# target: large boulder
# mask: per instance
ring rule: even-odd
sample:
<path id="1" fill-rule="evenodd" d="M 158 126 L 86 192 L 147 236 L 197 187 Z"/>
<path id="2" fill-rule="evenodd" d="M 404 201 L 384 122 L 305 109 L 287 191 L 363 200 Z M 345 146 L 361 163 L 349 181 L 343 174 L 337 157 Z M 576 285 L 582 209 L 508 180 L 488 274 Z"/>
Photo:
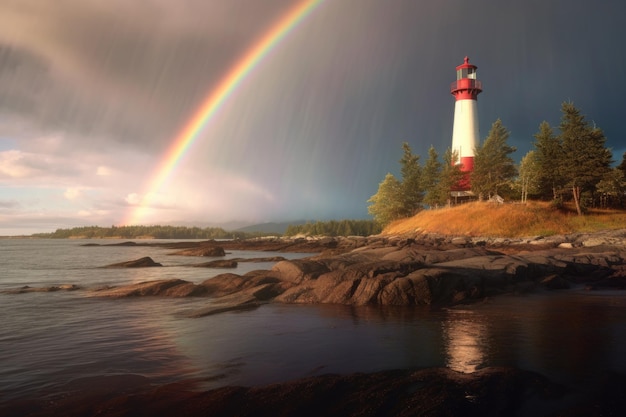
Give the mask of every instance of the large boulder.
<path id="1" fill-rule="evenodd" d="M 329 271 L 328 267 L 323 263 L 315 260 L 305 259 L 297 259 L 295 260 L 281 261 L 275 264 L 272 268 L 272 272 L 282 280 L 297 284 L 298 284 L 304 281 L 314 280 L 322 274 Z"/>

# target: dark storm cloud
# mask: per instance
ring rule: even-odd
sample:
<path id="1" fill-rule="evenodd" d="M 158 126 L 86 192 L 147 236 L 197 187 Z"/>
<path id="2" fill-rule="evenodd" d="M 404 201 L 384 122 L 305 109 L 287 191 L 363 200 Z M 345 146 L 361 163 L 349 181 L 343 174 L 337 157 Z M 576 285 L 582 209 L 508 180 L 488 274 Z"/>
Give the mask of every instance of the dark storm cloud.
<path id="1" fill-rule="evenodd" d="M 466 54 L 477 64 L 486 89 L 480 100 L 482 133 L 499 116 L 520 144 L 543 118 L 557 123 L 560 102 L 573 99 L 585 112 L 612 131 L 620 97 L 611 86 L 624 70 L 624 55 L 615 40 L 623 32 L 619 18 L 624 15 L 623 3 L 615 1 L 484 1 L 468 2 L 453 0 L 435 2 L 391 1 L 327 1 L 327 17 L 308 33 L 320 56 L 308 55 L 312 69 L 329 74 L 343 71 L 342 61 L 358 44 L 371 50 L 369 63 L 376 78 L 363 83 L 361 94 L 348 99 L 361 101 L 346 112 L 367 104 L 373 96 L 394 110 L 381 128 L 391 136 L 419 135 L 422 141 L 440 143 L 448 136 L 450 99 L 445 90 L 454 75 L 453 70 Z M 3 52 L 0 91 L 10 91 L 0 99 L 2 107 L 22 116 L 36 118 L 43 128 L 75 130 L 82 135 L 101 136 L 146 144 L 168 140 L 205 95 L 249 45 L 292 1 L 169 2 L 156 0 L 137 2 L 64 1 L 44 4 L 36 0 L 4 3 L 4 16 L 23 22 L 22 30 L 33 30 L 33 34 L 5 32 Z M 333 59 L 323 59 L 329 49 L 337 54 Z"/>
<path id="2" fill-rule="evenodd" d="M 5 29 L 0 29 L 0 92 L 7 92 L 0 99 L 0 105 L 4 111 L 26 119 L 36 120 L 42 130 L 70 131 L 82 136 L 105 137 L 109 139 L 147 144 L 167 140 L 189 115 L 211 87 L 227 70 L 255 37 L 293 1 L 281 0 L 258 2 L 241 1 L 219 2 L 192 1 L 177 3 L 155 0 L 138 2 L 62 1 L 51 3 L 25 0 L 0 4 Z"/>

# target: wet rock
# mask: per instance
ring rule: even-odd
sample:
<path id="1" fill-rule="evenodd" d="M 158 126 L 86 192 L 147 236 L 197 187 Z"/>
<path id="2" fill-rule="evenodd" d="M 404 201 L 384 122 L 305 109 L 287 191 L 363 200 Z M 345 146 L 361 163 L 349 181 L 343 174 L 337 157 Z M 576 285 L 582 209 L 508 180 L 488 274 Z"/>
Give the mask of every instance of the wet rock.
<path id="1" fill-rule="evenodd" d="M 551 290 L 555 290 L 566 289 L 570 288 L 570 283 L 566 279 L 559 275 L 555 274 L 551 274 L 543 279 L 541 282 L 542 285 Z"/>
<path id="2" fill-rule="evenodd" d="M 370 238 L 367 244 L 342 253 L 324 253 L 308 258 L 278 261 L 269 271 L 256 271 L 244 275 L 221 274 L 197 285 L 180 282 L 167 289 L 152 288 L 155 284 L 115 289 L 115 294 L 148 295 L 207 296 L 219 300 L 229 296 L 233 306 L 243 302 L 234 300 L 238 297 L 246 302 L 323 303 L 355 305 L 451 305 L 476 301 L 486 297 L 506 293 L 526 292 L 538 286 L 550 289 L 565 289 L 574 284 L 587 285 L 591 288 L 623 288 L 626 284 L 626 245 L 600 245 L 589 247 L 580 244 L 567 248 L 545 245 L 533 245 L 528 242 L 543 240 L 538 238 L 513 240 L 488 238 L 458 245 L 459 240 L 438 236 L 411 238 Z M 325 245 L 341 247 L 343 240 L 329 239 L 320 241 Z M 590 237 L 566 237 L 572 242 Z M 619 234 L 614 233 L 607 238 L 618 239 Z M 208 263 L 203 265 L 214 266 L 219 264 Z M 272 247 L 279 242 L 273 240 Z"/>
<path id="3" fill-rule="evenodd" d="M 148 296 L 161 296 L 182 297 L 202 295 L 206 292 L 205 289 L 190 282 L 178 279 L 170 279 L 168 280 L 160 280 L 150 281 L 118 287 L 108 288 L 95 291 L 95 295 L 103 297 L 125 297 Z"/>
<path id="4" fill-rule="evenodd" d="M 329 271 L 328 267 L 323 263 L 315 260 L 297 259 L 298 260 L 282 261 L 273 266 L 272 271 L 283 280 L 296 284 L 306 281 L 313 280 L 322 274 Z"/>
<path id="5" fill-rule="evenodd" d="M 151 267 L 161 267 L 163 264 L 155 262 L 152 258 L 148 257 L 143 257 L 138 259 L 129 261 L 112 264 L 106 266 L 103 268 L 130 268 Z"/>
<path id="6" fill-rule="evenodd" d="M 207 245 L 202 245 L 199 247 L 194 247 L 186 249 L 171 253 L 170 255 L 187 256 L 215 257 L 220 257 L 226 255 L 224 248 L 221 246 L 217 246 L 211 244 Z"/>
<path id="7" fill-rule="evenodd" d="M 214 260 L 216 261 L 212 261 L 193 265 L 194 267 L 215 268 L 235 268 L 238 266 L 238 262 L 235 260 Z"/>
<path id="8" fill-rule="evenodd" d="M 81 287 L 75 284 L 63 284 L 59 285 L 56 285 L 44 287 L 33 287 L 26 285 L 16 289 L 13 289 L 0 291 L 0 293 L 9 294 L 17 294 L 37 292 L 45 292 L 68 291 L 75 291 L 81 289 Z"/>

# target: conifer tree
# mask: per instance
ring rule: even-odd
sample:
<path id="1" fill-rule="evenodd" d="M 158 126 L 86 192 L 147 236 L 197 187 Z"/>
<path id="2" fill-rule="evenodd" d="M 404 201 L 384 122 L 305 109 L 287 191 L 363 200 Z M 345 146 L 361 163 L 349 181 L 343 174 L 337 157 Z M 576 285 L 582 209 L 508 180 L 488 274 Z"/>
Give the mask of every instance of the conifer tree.
<path id="1" fill-rule="evenodd" d="M 567 187 L 571 190 L 578 215 L 583 215 L 581 196 L 583 191 L 594 192 L 597 185 L 610 169 L 611 159 L 611 151 L 605 147 L 606 139 L 601 129 L 590 126 L 578 109 L 571 103 L 562 103 L 562 117 L 560 125 L 560 137 L 563 149 L 563 157 L 561 163 L 561 171 Z"/>
<path id="2" fill-rule="evenodd" d="M 399 196 L 402 209 L 402 217 L 410 217 L 414 215 L 422 209 L 422 205 L 424 194 L 422 186 L 422 169 L 419 163 L 420 155 L 413 154 L 408 142 L 402 143 L 403 155 L 399 162 L 401 165 L 401 193 Z"/>
<path id="3" fill-rule="evenodd" d="M 475 149 L 474 162 L 474 168 L 471 175 L 471 181 L 472 191 L 481 198 L 485 196 L 490 197 L 498 193 L 498 189 L 505 185 L 510 184 L 516 175 L 516 170 L 514 161 L 509 155 L 517 150 L 506 143 L 509 133 L 498 118 L 493 124 L 487 137 L 481 145 Z"/>
<path id="4" fill-rule="evenodd" d="M 624 199 L 626 192 L 626 176 L 622 170 L 618 167 L 616 167 L 609 170 L 599 182 L 596 186 L 596 190 L 600 195 L 600 206 L 606 208 L 610 206 L 619 207 L 623 207 Z"/>
<path id="5" fill-rule="evenodd" d="M 623 154 L 621 163 L 617 166 L 617 169 L 621 170 L 623 173 L 625 178 L 626 176 L 626 152 L 623 153 Z"/>
<path id="6" fill-rule="evenodd" d="M 451 190 L 453 186 L 457 184 L 464 177 L 464 173 L 462 172 L 458 163 L 458 154 L 449 147 L 444 154 L 439 178 L 431 199 L 435 207 L 442 205 L 450 204 Z"/>
<path id="7" fill-rule="evenodd" d="M 535 140 L 534 145 L 536 149 L 535 157 L 536 157 L 538 173 L 538 186 L 540 195 L 545 198 L 551 198 L 557 201 L 561 187 L 563 186 L 563 178 L 560 171 L 563 150 L 562 149 L 560 138 L 554 134 L 552 127 L 544 120 L 539 127 L 539 131 L 534 136 Z"/>
<path id="8" fill-rule="evenodd" d="M 428 152 L 428 158 L 426 161 L 422 171 L 422 187 L 425 192 L 423 202 L 432 207 L 436 207 L 442 203 L 437 191 L 438 184 L 440 180 L 442 165 L 438 159 L 438 155 L 434 147 L 431 145 Z"/>
<path id="9" fill-rule="evenodd" d="M 540 173 L 538 166 L 537 152 L 532 150 L 523 157 L 520 163 L 518 180 L 517 184 L 521 192 L 521 202 L 524 203 L 528 200 L 528 195 L 536 193 L 539 188 L 539 177 Z"/>
<path id="10" fill-rule="evenodd" d="M 384 226 L 391 222 L 404 216 L 405 211 L 401 203 L 402 184 L 397 178 L 390 173 L 388 173 L 379 185 L 377 193 L 368 200 L 370 204 L 368 211 L 378 223 Z"/>

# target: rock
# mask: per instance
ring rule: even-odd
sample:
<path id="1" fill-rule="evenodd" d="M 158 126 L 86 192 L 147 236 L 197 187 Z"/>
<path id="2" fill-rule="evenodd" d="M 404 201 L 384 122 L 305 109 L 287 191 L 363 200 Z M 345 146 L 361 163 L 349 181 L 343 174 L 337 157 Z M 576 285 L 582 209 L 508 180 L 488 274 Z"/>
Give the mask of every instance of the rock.
<path id="1" fill-rule="evenodd" d="M 129 268 L 150 267 L 160 267 L 163 265 L 154 261 L 149 257 L 143 257 L 135 260 L 118 263 L 108 265 L 103 268 Z"/>
<path id="2" fill-rule="evenodd" d="M 286 260 L 287 259 L 281 256 L 274 256 L 273 257 L 269 257 L 247 258 L 236 258 L 232 259 L 233 261 L 240 262 L 249 262 L 253 263 L 266 262 L 277 262 Z"/>
<path id="3" fill-rule="evenodd" d="M 205 293 L 205 289 L 190 282 L 178 279 L 170 279 L 168 280 L 159 280 L 143 282 L 135 284 L 119 287 L 108 288 L 96 291 L 94 294 L 102 297 L 124 297 L 147 296 L 162 296 L 185 297 L 195 295 L 201 295 Z"/>
<path id="4" fill-rule="evenodd" d="M 547 288 L 553 290 L 566 289 L 570 288 L 570 283 L 564 278 L 556 274 L 552 274 L 541 280 L 541 284 Z"/>
<path id="5" fill-rule="evenodd" d="M 546 239 L 538 238 L 517 239 L 475 238 L 471 240 L 436 236 L 417 236 L 413 238 L 368 238 L 366 243 L 346 252 L 328 251 L 314 257 L 291 260 L 280 260 L 268 271 L 254 271 L 245 275 L 221 274 L 197 285 L 183 281 L 139 284 L 103 291 L 102 295 L 130 296 L 137 295 L 204 296 L 213 297 L 220 307 L 209 311 L 224 311 L 245 304 L 258 304 L 268 302 L 299 303 L 329 303 L 351 305 L 432 305 L 445 306 L 471 302 L 503 293 L 527 292 L 538 286 L 550 289 L 567 289 L 573 283 L 586 285 L 590 288 L 625 288 L 626 282 L 626 233 L 612 233 L 598 237 L 625 243 L 587 247 L 575 242 L 588 241 L 590 236 L 577 235 L 555 238 L 555 244 L 531 244 Z M 318 244 L 339 248 L 352 240 L 319 239 Z M 233 266 L 234 259 L 200 264 L 203 266 Z M 269 244 L 273 249 L 279 243 L 285 245 L 284 241 L 272 239 Z M 572 242 L 571 247 L 557 247 L 556 241 L 563 243 Z M 211 242 L 200 246 L 203 251 L 215 245 Z M 290 244 L 301 245 L 310 241 L 302 239 Z"/>
<path id="6" fill-rule="evenodd" d="M 457 246 L 465 246 L 471 243 L 471 239 L 467 237 L 456 237 L 451 239 L 451 244 Z"/>
<path id="7" fill-rule="evenodd" d="M 193 265 L 194 267 L 217 268 L 235 268 L 238 266 L 238 262 L 235 260 L 214 260 L 216 261 L 212 261 Z"/>
<path id="8" fill-rule="evenodd" d="M 582 241 L 582 246 L 587 247 L 593 247 L 602 245 L 606 244 L 606 240 L 602 238 L 590 238 Z"/>
<path id="9" fill-rule="evenodd" d="M 210 244 L 208 245 L 203 245 L 199 247 L 195 247 L 181 250 L 176 252 L 171 253 L 170 255 L 187 256 L 217 257 L 225 256 L 226 254 L 224 248 L 221 246 L 217 246 Z"/>
<path id="10" fill-rule="evenodd" d="M 323 263 L 315 260 L 299 259 L 294 260 L 282 261 L 273 266 L 272 271 L 283 280 L 286 281 L 297 284 L 306 281 L 315 279 L 322 274 L 329 271 L 328 267 Z"/>
<path id="11" fill-rule="evenodd" d="M 81 287 L 77 285 L 73 284 L 62 284 L 57 286 L 57 285 L 45 287 L 31 287 L 27 285 L 21 287 L 17 289 L 12 289 L 0 291 L 0 293 L 9 294 L 18 294 L 36 292 L 45 292 L 68 291 L 75 291 L 81 289 Z"/>

